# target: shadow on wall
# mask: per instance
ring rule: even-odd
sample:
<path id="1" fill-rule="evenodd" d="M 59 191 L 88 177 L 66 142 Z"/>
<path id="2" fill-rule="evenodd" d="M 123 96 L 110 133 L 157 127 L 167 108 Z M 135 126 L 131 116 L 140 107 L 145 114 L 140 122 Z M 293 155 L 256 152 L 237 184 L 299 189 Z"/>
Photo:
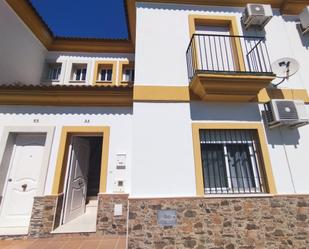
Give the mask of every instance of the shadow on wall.
<path id="1" fill-rule="evenodd" d="M 299 144 L 300 135 L 297 128 L 278 127 L 270 129 L 266 126 L 265 125 L 265 130 L 267 139 L 269 144 L 274 148 L 276 144 L 277 145 L 293 145 L 296 149 Z M 262 111 L 262 115 L 263 117 L 264 123 L 266 123 L 265 118 L 265 113 L 266 112 Z"/>
<path id="2" fill-rule="evenodd" d="M 8 106 L 0 108 L 0 114 L 17 114 L 21 115 L 38 114 L 54 115 L 58 114 L 67 115 L 79 115 L 83 114 L 94 115 L 133 115 L 133 107 L 81 107 L 53 106 Z"/>
<path id="3" fill-rule="evenodd" d="M 191 117 L 192 121 L 204 120 L 214 121 L 212 122 L 221 121 L 240 121 L 259 122 L 261 121 L 261 117 L 258 104 L 256 103 L 209 103 L 200 102 L 196 101 L 190 103 L 190 109 Z"/>
<path id="4" fill-rule="evenodd" d="M 299 38 L 303 46 L 308 50 L 309 48 L 309 35 L 308 33 L 304 35 L 303 35 L 301 30 L 300 21 L 298 16 L 282 16 L 282 17 L 285 22 L 290 22 L 294 23 L 295 27 L 296 28 L 298 32 Z"/>

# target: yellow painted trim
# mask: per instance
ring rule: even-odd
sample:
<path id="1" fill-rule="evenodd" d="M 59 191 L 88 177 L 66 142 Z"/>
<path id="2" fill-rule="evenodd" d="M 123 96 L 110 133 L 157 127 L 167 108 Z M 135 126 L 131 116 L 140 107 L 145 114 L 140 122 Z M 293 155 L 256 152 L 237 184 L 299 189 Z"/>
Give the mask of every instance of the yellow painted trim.
<path id="1" fill-rule="evenodd" d="M 204 189 L 202 167 L 200 141 L 199 130 L 202 129 L 252 129 L 257 131 L 263 162 L 262 163 L 264 167 L 266 182 L 269 193 L 273 194 L 277 194 L 275 182 L 272 170 L 271 163 L 269 155 L 267 143 L 263 125 L 260 123 L 193 123 L 192 126 L 193 144 L 194 160 L 195 164 L 196 184 L 196 192 L 198 196 L 204 196 Z"/>
<path id="2" fill-rule="evenodd" d="M 298 100 L 302 100 L 306 103 L 309 103 L 309 98 L 308 91 L 305 89 L 269 89 L 263 88 L 259 93 L 257 97 L 257 101 L 260 102 L 265 103 L 271 100 L 272 99 L 285 99 Z"/>
<path id="3" fill-rule="evenodd" d="M 54 176 L 52 192 L 53 196 L 63 192 L 64 181 L 66 172 L 67 162 L 67 153 L 69 142 L 70 135 L 79 134 L 85 135 L 86 134 L 102 134 L 103 143 L 102 150 L 101 170 L 100 177 L 100 193 L 106 192 L 107 174 L 108 165 L 109 145 L 110 127 L 106 126 L 66 126 L 62 128 L 59 146 L 55 172 Z"/>
<path id="4" fill-rule="evenodd" d="M 205 15 L 189 15 L 189 27 L 190 39 L 196 30 L 195 29 L 196 25 L 222 26 L 228 26 L 230 29 L 230 34 L 235 36 L 240 35 L 239 29 L 238 28 L 237 19 L 235 16 Z M 235 58 L 237 58 L 236 63 L 237 70 L 241 71 L 245 71 L 245 66 L 241 45 L 239 39 L 235 39 L 233 43 L 233 48 L 234 46 L 233 53 Z"/>
<path id="5" fill-rule="evenodd" d="M 121 79 L 123 79 L 123 70 L 125 66 L 132 67 L 134 70 L 134 65 L 136 64 L 132 61 L 128 61 L 129 60 L 125 61 L 119 61 L 118 80 L 118 85 L 126 85 L 135 83 L 133 82 L 125 82 Z"/>
<path id="6" fill-rule="evenodd" d="M 96 61 L 95 63 L 95 67 L 93 79 L 93 84 L 96 85 L 116 85 L 117 79 L 117 61 Z M 99 69 L 101 65 L 107 66 L 111 66 L 112 68 L 112 81 L 110 82 L 100 82 L 98 81 Z"/>
<path id="7" fill-rule="evenodd" d="M 190 100 L 190 96 L 188 87 L 184 86 L 185 87 L 179 86 L 134 86 L 133 99 L 135 101 L 168 101 L 185 102 L 189 102 Z"/>

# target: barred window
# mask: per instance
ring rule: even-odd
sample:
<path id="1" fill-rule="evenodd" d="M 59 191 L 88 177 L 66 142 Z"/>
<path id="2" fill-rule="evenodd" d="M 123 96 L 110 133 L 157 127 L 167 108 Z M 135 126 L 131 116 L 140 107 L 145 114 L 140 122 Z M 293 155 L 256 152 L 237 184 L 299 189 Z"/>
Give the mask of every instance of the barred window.
<path id="1" fill-rule="evenodd" d="M 256 130 L 200 130 L 200 137 L 204 185 L 205 193 L 221 194 L 234 193 L 257 193 L 266 192 L 265 187 L 263 170 L 261 168 L 262 161 L 260 155 L 258 136 Z"/>

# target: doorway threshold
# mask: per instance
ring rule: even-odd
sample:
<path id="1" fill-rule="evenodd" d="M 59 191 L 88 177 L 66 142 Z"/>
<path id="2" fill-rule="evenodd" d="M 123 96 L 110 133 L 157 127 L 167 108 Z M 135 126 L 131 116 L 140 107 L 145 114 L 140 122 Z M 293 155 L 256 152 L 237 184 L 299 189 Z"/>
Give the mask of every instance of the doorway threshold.
<path id="1" fill-rule="evenodd" d="M 56 234 L 63 233 L 87 233 L 96 232 L 96 228 L 97 210 L 97 201 L 94 201 L 94 206 L 93 203 L 86 205 L 86 210 L 84 214 L 78 217 L 67 223 L 60 226 L 50 233 Z"/>
<path id="2" fill-rule="evenodd" d="M 27 235 L 28 233 L 29 227 L 1 227 L 0 230 L 0 236 L 4 236 L 19 235 Z"/>

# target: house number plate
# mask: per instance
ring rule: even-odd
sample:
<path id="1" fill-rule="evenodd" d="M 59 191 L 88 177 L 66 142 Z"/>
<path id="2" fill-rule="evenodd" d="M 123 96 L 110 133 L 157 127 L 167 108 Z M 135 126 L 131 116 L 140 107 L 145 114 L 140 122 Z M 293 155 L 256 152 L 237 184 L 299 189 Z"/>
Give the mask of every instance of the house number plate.
<path id="1" fill-rule="evenodd" d="M 177 219 L 176 210 L 158 210 L 157 217 L 158 224 L 163 227 L 170 226 L 175 227 L 177 223 Z"/>

